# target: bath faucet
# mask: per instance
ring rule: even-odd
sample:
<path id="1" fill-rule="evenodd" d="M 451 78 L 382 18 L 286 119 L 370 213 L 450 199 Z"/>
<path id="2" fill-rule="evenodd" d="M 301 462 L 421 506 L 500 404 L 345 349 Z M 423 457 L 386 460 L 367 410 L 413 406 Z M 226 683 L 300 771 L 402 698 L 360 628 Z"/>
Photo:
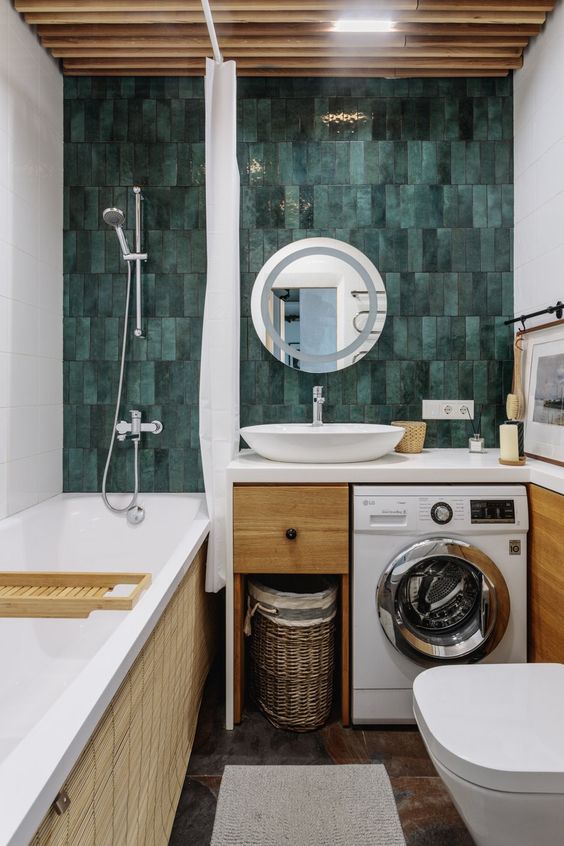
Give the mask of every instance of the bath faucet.
<path id="1" fill-rule="evenodd" d="M 323 425 L 322 413 L 325 400 L 323 397 L 323 386 L 313 386 L 313 419 L 312 426 L 319 426 Z"/>
<path id="2" fill-rule="evenodd" d="M 120 442 L 129 439 L 139 441 L 142 432 L 149 432 L 155 434 L 161 434 L 163 427 L 161 422 L 156 420 L 149 423 L 142 423 L 142 413 L 138 410 L 131 410 L 131 424 L 122 419 L 116 426 L 117 438 Z"/>

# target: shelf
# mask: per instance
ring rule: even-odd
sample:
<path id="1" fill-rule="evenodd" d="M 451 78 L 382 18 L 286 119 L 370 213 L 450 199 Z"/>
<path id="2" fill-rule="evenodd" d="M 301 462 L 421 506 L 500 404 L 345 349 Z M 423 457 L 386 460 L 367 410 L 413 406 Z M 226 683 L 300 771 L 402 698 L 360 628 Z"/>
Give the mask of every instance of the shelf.
<path id="1" fill-rule="evenodd" d="M 86 618 L 93 610 L 131 610 L 139 599 L 141 592 L 147 588 L 152 580 L 149 573 L 129 573 L 33 571 L 0 572 L 0 617 L 72 618 Z M 112 592 L 121 585 L 133 585 L 133 589 L 125 595 L 121 591 Z"/>

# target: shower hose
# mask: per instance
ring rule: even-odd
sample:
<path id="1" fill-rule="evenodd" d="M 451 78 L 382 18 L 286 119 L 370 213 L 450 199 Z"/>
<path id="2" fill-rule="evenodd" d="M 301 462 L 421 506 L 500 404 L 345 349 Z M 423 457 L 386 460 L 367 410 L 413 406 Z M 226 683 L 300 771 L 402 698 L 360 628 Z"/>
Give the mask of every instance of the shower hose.
<path id="1" fill-rule="evenodd" d="M 116 427 L 117 426 L 122 394 L 125 365 L 125 358 L 127 343 L 127 334 L 129 314 L 131 285 L 131 263 L 127 261 L 127 283 L 123 333 L 121 349 L 121 358 L 119 379 L 114 418 L 102 482 L 102 498 L 108 509 L 115 513 L 126 513 L 135 506 L 137 502 L 139 491 L 139 438 L 133 438 L 134 454 L 134 492 L 128 504 L 122 507 L 117 507 L 111 504 L 107 492 L 107 479 L 114 447 Z"/>

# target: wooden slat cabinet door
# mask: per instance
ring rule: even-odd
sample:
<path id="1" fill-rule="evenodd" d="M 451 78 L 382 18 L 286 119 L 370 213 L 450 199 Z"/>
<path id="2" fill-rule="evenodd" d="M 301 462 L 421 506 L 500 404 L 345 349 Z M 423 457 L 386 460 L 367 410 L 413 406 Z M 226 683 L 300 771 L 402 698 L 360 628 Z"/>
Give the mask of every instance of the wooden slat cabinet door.
<path id="1" fill-rule="evenodd" d="M 529 660 L 536 662 L 564 662 L 564 495 L 530 484 L 529 491 L 530 529 L 529 538 Z"/>
<path id="2" fill-rule="evenodd" d="M 234 573 L 347 573 L 349 566 L 349 497 L 347 484 L 331 485 L 236 485 L 233 491 Z"/>

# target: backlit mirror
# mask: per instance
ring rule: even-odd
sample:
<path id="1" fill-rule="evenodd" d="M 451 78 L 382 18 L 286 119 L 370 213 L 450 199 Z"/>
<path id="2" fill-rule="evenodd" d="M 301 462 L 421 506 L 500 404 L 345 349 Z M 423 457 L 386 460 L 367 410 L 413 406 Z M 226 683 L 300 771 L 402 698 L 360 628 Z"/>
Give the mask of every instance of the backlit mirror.
<path id="1" fill-rule="evenodd" d="M 358 249 L 338 240 L 327 238 L 314 238 L 297 241 L 282 248 L 267 261 L 257 276 L 252 293 L 251 308 L 254 327 L 263 345 L 279 360 L 291 367 L 312 373 L 332 372 L 350 366 L 363 357 L 379 339 L 385 321 L 387 302 L 383 281 L 374 264 Z"/>

